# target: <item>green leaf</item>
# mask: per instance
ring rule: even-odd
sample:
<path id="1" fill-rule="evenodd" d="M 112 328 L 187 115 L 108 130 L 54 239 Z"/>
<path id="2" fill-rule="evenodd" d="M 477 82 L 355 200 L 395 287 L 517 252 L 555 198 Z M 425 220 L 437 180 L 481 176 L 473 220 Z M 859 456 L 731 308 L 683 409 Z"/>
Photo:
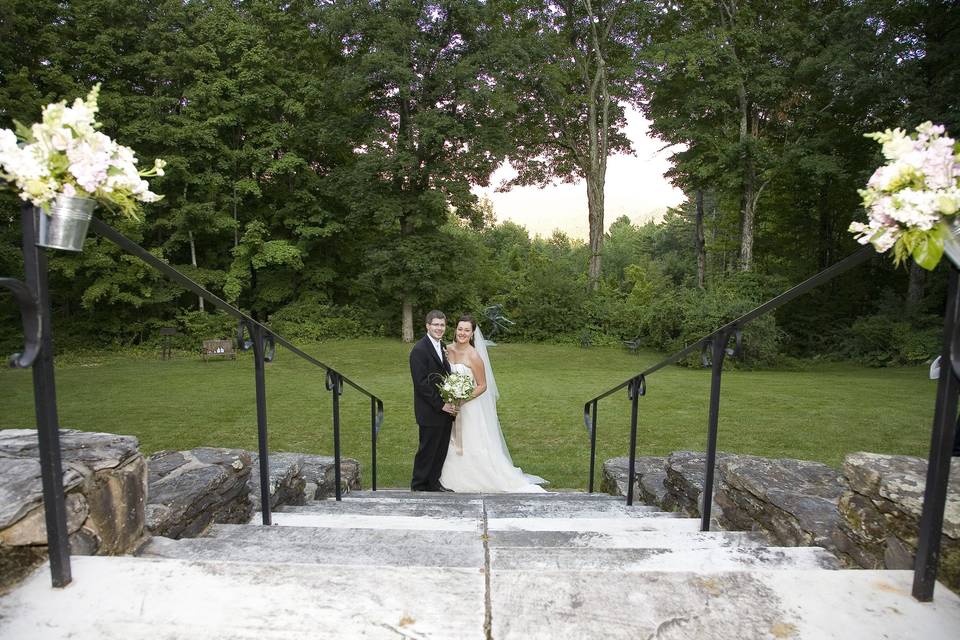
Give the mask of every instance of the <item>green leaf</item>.
<path id="1" fill-rule="evenodd" d="M 938 229 L 934 229 L 920 237 L 915 239 L 915 243 L 911 254 L 916 263 L 925 269 L 929 271 L 933 270 L 940 261 L 944 251 L 944 244 L 942 236 Z"/>

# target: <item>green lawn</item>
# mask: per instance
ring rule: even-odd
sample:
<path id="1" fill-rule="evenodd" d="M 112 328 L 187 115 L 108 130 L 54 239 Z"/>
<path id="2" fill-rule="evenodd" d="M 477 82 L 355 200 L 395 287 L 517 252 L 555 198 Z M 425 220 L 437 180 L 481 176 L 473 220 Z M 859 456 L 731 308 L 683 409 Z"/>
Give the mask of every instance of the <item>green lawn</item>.
<path id="1" fill-rule="evenodd" d="M 821 364 L 799 371 L 729 371 L 724 374 L 718 449 L 767 456 L 812 459 L 838 466 L 847 452 L 862 450 L 927 456 L 936 384 L 927 378 L 927 368 L 867 369 L 845 364 Z M 202 362 L 197 355 L 180 354 L 168 361 L 134 355 L 108 354 L 96 357 L 70 357 L 57 364 L 56 376 L 61 424 L 65 427 L 137 435 L 145 452 L 206 446 L 257 448 L 253 362 L 250 354 L 241 354 L 238 360 Z M 641 352 L 638 357 L 615 348 L 581 348 L 557 345 L 503 344 L 490 349 L 500 391 L 500 418 L 515 462 L 527 471 L 550 479 L 554 488 L 586 488 L 589 465 L 589 442 L 582 418 L 584 402 L 659 360 L 658 354 Z M 379 487 L 407 486 L 417 439 L 407 358 L 410 346 L 395 340 L 369 339 L 309 345 L 303 349 L 385 400 L 385 418 L 378 449 Z M 280 348 L 275 362 L 266 365 L 270 449 L 332 454 L 331 402 L 322 371 Z M 638 455 L 662 455 L 678 449 L 704 450 L 710 371 L 670 367 L 649 377 L 647 395 L 640 399 Z M 365 485 L 369 484 L 370 441 L 369 400 L 347 386 L 342 403 L 343 454 L 363 462 Z M 599 403 L 598 468 L 604 459 L 627 454 L 630 404 L 624 390 Z M 30 371 L 1 370 L 2 410 L 0 429 L 34 426 Z"/>

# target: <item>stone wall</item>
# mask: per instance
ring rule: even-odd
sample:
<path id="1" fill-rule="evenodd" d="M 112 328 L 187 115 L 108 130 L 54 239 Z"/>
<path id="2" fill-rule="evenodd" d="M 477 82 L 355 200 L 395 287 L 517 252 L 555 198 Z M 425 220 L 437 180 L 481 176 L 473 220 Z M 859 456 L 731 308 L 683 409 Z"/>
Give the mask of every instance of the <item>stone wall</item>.
<path id="1" fill-rule="evenodd" d="M 723 529 L 763 532 L 773 543 L 787 546 L 814 545 L 824 547 L 837 555 L 846 566 L 876 569 L 912 569 L 916 550 L 927 462 L 920 458 L 863 453 L 848 454 L 841 472 L 817 462 L 718 453 L 715 481 L 713 520 Z M 681 451 L 666 457 L 637 458 L 634 494 L 638 502 L 699 517 L 704 473 L 704 453 Z M 953 458 L 941 542 L 941 556 L 938 578 L 950 588 L 960 592 L 960 458 Z M 616 458 L 604 462 L 601 490 L 617 495 L 626 495 L 628 458 Z"/>
<path id="2" fill-rule="evenodd" d="M 212 523 L 247 523 L 254 512 L 247 483 L 251 470 L 250 453 L 241 450 L 210 448 L 198 448 L 187 451 L 161 451 L 149 456 L 149 482 L 146 522 L 151 534 L 174 538 L 198 536 Z"/>
<path id="3" fill-rule="evenodd" d="M 865 568 L 912 569 L 916 551 L 926 474 L 926 460 L 912 457 L 862 453 L 855 453 L 847 456 L 842 467 L 848 484 L 839 501 L 841 519 L 836 541 L 839 551 L 857 565 Z M 960 592 L 960 458 L 954 457 L 951 461 L 950 479 L 940 544 L 940 566 L 938 578 L 955 591 Z"/>
<path id="4" fill-rule="evenodd" d="M 145 499 L 147 483 L 147 467 L 135 437 L 63 429 L 60 433 L 69 543 L 72 555 L 105 555 L 129 553 L 142 543 L 145 535 Z M 46 529 L 42 495 L 37 432 L 32 429 L 0 430 L 0 594 L 46 559 Z"/>
<path id="5" fill-rule="evenodd" d="M 259 473 L 256 453 L 235 449 L 199 448 L 187 451 L 161 451 L 144 460 L 135 437 L 62 429 L 61 434 L 64 491 L 70 549 L 72 555 L 116 555 L 134 552 L 151 534 L 175 538 L 201 535 L 212 523 L 248 523 L 260 505 Z M 30 429 L 0 430 L 0 596 L 47 558 L 45 517 L 36 430 Z M 335 494 L 333 457 L 290 453 L 271 453 L 270 506 L 303 505 L 307 500 L 322 499 Z M 344 492 L 360 488 L 360 465 L 355 459 L 341 459 L 341 479 Z"/>
<path id="6" fill-rule="evenodd" d="M 185 451 L 162 451 L 149 456 L 149 485 L 146 512 L 147 524 L 150 534 L 173 538 L 200 536 L 211 524 L 248 523 L 261 508 L 259 458 L 257 453 L 238 449 L 197 448 Z M 335 495 L 334 457 L 294 453 L 270 453 L 268 482 L 271 510 L 286 505 L 303 505 L 307 500 L 322 499 Z M 355 459 L 341 458 L 341 480 L 344 492 L 360 488 L 360 465 Z"/>

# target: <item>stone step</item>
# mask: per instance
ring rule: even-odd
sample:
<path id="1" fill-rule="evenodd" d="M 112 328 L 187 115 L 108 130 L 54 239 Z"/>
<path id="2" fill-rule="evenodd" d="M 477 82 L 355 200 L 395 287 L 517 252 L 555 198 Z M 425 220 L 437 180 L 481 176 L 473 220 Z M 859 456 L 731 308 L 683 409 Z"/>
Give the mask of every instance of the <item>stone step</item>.
<path id="1" fill-rule="evenodd" d="M 939 640 L 955 639 L 960 628 L 960 597 L 938 584 L 933 603 L 920 603 L 911 596 L 913 572 L 856 570 L 840 571 L 777 570 L 689 572 L 685 571 L 622 572 L 612 579 L 610 573 L 582 571 L 515 571 L 494 569 L 491 573 L 491 638 L 559 638 L 600 639 L 670 638 L 690 640 L 720 640 L 738 638 L 773 638 L 813 640 L 874 640 L 880 638 Z"/>
<path id="2" fill-rule="evenodd" d="M 486 542 L 490 548 L 531 547 L 566 547 L 574 549 L 600 548 L 613 549 L 700 549 L 733 548 L 740 549 L 769 546 L 769 541 L 761 534 L 752 532 L 698 531 L 683 532 L 665 531 L 620 531 L 611 533 L 566 531 L 510 531 L 489 531 Z M 422 544 L 428 547 L 467 545 L 482 540 L 482 531 L 447 530 L 346 528 L 242 525 L 219 524 L 212 527 L 205 536 L 222 540 L 235 540 L 241 543 L 256 541 L 265 545 L 273 545 L 288 541 L 297 544 L 321 546 L 360 545 L 389 547 Z"/>
<path id="3" fill-rule="evenodd" d="M 175 540 L 155 536 L 138 554 L 142 557 L 193 560 L 260 563 L 389 567 L 440 567 L 481 569 L 485 562 L 482 538 L 476 533 L 464 534 L 458 539 L 447 535 L 442 542 L 433 537 L 409 536 L 402 542 L 387 536 L 379 536 L 375 530 L 360 530 L 366 535 L 355 535 L 353 541 L 338 541 L 334 543 L 319 543 L 311 540 L 301 541 L 282 535 L 271 535 L 232 536 L 228 538 L 207 537 Z M 251 527 L 246 528 L 270 531 L 295 529 L 286 527 Z"/>
<path id="4" fill-rule="evenodd" d="M 484 521 L 481 513 L 471 513 L 467 508 L 454 515 L 446 515 L 442 512 L 422 512 L 409 515 L 352 514 L 334 511 L 329 513 L 296 507 L 272 514 L 272 523 L 281 526 L 370 529 L 374 528 L 428 530 L 479 531 L 483 529 Z M 593 531 L 603 533 L 626 531 L 698 531 L 700 524 L 699 519 L 685 518 L 671 512 L 638 512 L 629 517 L 600 514 L 606 517 L 519 517 L 487 518 L 487 526 L 490 531 L 561 531 L 582 532 Z M 249 524 L 261 524 L 261 514 L 255 514 Z"/>
<path id="5" fill-rule="evenodd" d="M 655 507 L 641 505 L 628 507 L 622 502 L 569 501 L 564 499 L 540 501 L 528 498 L 510 501 L 484 500 L 485 509 L 488 518 L 549 517 L 574 517 L 593 518 L 616 517 L 647 517 L 651 514 L 662 513 Z"/>
<path id="6" fill-rule="evenodd" d="M 488 519 L 487 526 L 489 532 L 510 531 L 539 532 L 594 532 L 604 534 L 615 534 L 646 531 L 660 531 L 676 533 L 697 532 L 700 528 L 700 519 L 681 517 L 677 513 L 665 512 L 649 512 L 626 518 L 591 518 L 565 517 L 537 518 L 533 517 L 495 518 Z"/>
<path id="7" fill-rule="evenodd" d="M 697 549 L 734 547 L 738 548 L 768 546 L 770 541 L 763 534 L 752 532 L 737 532 L 717 531 L 703 532 L 696 530 L 679 532 L 668 530 L 625 530 L 601 532 L 597 531 L 546 531 L 501 530 L 488 532 L 488 543 L 491 548 L 500 547 L 561 547 L 584 548 L 658 548 Z"/>
<path id="8" fill-rule="evenodd" d="M 839 569 L 840 564 L 836 557 L 824 549 L 805 547 L 748 547 L 679 548 L 675 547 L 634 549 L 616 548 L 503 547 L 490 549 L 490 566 L 492 570 L 543 571 L 573 571 L 618 573 L 627 572 L 671 571 L 712 572 L 716 571 L 790 569 L 800 570 Z"/>
<path id="9" fill-rule="evenodd" d="M 483 501 L 476 500 L 451 501 L 447 502 L 430 500 L 390 501 L 385 502 L 374 499 L 347 501 L 318 501 L 300 506 L 285 506 L 277 509 L 275 513 L 294 514 L 378 516 L 403 516 L 437 518 L 463 518 L 467 517 L 480 518 L 483 512 Z"/>
<path id="10" fill-rule="evenodd" d="M 414 516 L 437 517 L 465 517 L 482 514 L 485 509 L 488 517 L 583 517 L 592 518 L 615 517 L 638 517 L 659 511 L 654 507 L 641 505 L 628 507 L 621 502 L 561 499 L 538 500 L 534 498 L 490 499 L 486 496 L 469 498 L 463 497 L 457 500 L 440 498 L 412 499 L 374 497 L 358 499 L 330 500 L 312 502 L 305 505 L 279 507 L 277 513 L 297 513 Z"/>
<path id="11" fill-rule="evenodd" d="M 763 570 L 693 572 L 685 571 L 607 572 L 492 569 L 487 594 L 485 574 L 474 568 L 381 567 L 189 561 L 165 559 L 74 556 L 72 585 L 63 589 L 50 588 L 48 565 L 42 566 L 16 590 L 0 600 L 0 638 L 43 640 L 122 640 L 218 638 L 272 640 L 313 637 L 374 638 L 576 638 L 580 639 L 675 638 L 706 640 L 733 638 L 786 638 L 804 640 L 874 640 L 878 638 L 922 638 L 926 640 L 953 640 L 960 628 L 960 598 L 940 585 L 931 603 L 918 603 L 910 594 L 913 574 L 907 571 L 853 571 Z"/>
<path id="12" fill-rule="evenodd" d="M 359 529 L 327 529 L 223 525 L 211 531 L 207 537 L 176 540 L 156 536 L 138 555 L 143 557 L 266 563 L 385 566 L 484 567 L 483 537 L 477 532 L 435 532 Z M 725 545 L 720 537 L 705 540 L 701 537 L 699 546 L 672 544 L 664 547 L 628 548 L 533 546 L 509 547 L 491 543 L 490 566 L 495 569 L 528 570 L 637 571 L 654 570 L 687 571 L 765 569 L 836 569 L 839 564 L 831 554 L 819 548 L 785 548 Z"/>
<path id="13" fill-rule="evenodd" d="M 523 493 L 466 493 L 444 492 L 413 492 L 402 489 L 380 489 L 376 491 L 364 490 L 356 490 L 343 494 L 343 499 L 381 497 L 407 499 L 425 499 L 432 498 L 450 500 L 454 500 L 464 497 L 470 499 L 482 498 L 488 500 L 509 500 L 519 498 L 529 498 L 534 497 L 539 500 L 563 499 L 602 502 L 625 502 L 625 498 L 604 493 L 590 493 L 578 491 L 548 491 L 544 493 L 533 494 Z"/>
<path id="14" fill-rule="evenodd" d="M 66 589 L 51 589 L 48 565 L 44 565 L 11 594 L 0 599 L 0 638 L 14 640 L 150 640 L 194 640 L 202 638 L 240 640 L 289 640 L 293 638 L 443 638 L 484 639 L 485 575 L 475 568 L 367 567 L 291 564 L 261 564 L 122 557 L 72 557 L 73 582 Z"/>
<path id="15" fill-rule="evenodd" d="M 316 513 L 276 512 L 272 516 L 272 523 L 279 526 L 290 527 L 306 527 L 352 529 L 393 529 L 435 531 L 462 531 L 481 532 L 483 524 L 482 516 L 466 517 L 434 517 L 410 515 L 405 516 L 331 513 L 333 514 Z M 250 523 L 259 525 L 262 517 L 256 513 Z"/>

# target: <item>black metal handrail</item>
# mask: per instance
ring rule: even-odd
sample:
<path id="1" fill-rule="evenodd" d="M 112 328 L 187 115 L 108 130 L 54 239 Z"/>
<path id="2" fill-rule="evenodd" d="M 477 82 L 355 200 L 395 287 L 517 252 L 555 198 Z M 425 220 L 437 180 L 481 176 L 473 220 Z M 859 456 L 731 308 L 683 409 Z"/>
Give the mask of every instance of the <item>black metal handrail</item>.
<path id="1" fill-rule="evenodd" d="M 0 278 L 0 286 L 9 290 L 20 308 L 25 346 L 22 352 L 12 355 L 8 362 L 11 367 L 32 369 L 48 548 L 53 586 L 62 588 L 72 581 L 64 494 L 62 482 L 62 467 L 53 362 L 53 352 L 46 252 L 38 250 L 34 207 L 24 203 L 21 210 L 21 221 L 25 278 L 23 282 L 10 278 Z M 326 390 L 331 391 L 332 399 L 336 500 L 341 500 L 340 398 L 345 383 L 370 399 L 371 415 L 371 488 L 376 491 L 377 437 L 383 422 L 383 404 L 382 400 L 326 364 L 307 354 L 270 329 L 220 298 L 95 217 L 89 222 L 93 230 L 129 253 L 136 256 L 171 280 L 206 300 L 221 310 L 240 320 L 250 333 L 254 355 L 262 522 L 271 525 L 264 356 L 264 344 L 268 339 L 282 345 L 302 359 L 326 371 Z"/>
<path id="2" fill-rule="evenodd" d="M 266 412 L 263 364 L 264 360 L 264 344 L 268 337 L 304 360 L 326 371 L 326 389 L 332 393 L 336 500 L 342 500 L 340 457 L 340 419 L 339 402 L 344 383 L 369 398 L 371 403 L 371 489 L 376 491 L 376 451 L 377 439 L 383 420 L 383 404 L 382 400 L 331 367 L 301 350 L 284 338 L 203 287 L 102 221 L 95 218 L 90 223 L 91 229 L 126 251 L 136 256 L 171 280 L 208 301 L 219 309 L 240 320 L 250 333 L 253 345 L 256 374 L 258 426 L 258 437 L 260 444 L 261 496 L 269 496 L 269 471 L 264 462 L 266 458 Z M 264 524 L 270 524 L 269 501 L 262 499 L 263 519 Z"/>
<path id="3" fill-rule="evenodd" d="M 584 422 L 590 438 L 590 453 L 588 491 L 594 492 L 598 402 L 625 388 L 631 404 L 631 420 L 626 503 L 632 506 L 636 474 L 636 447 L 639 398 L 646 395 L 648 376 L 665 367 L 680 361 L 699 350 L 705 366 L 711 366 L 711 386 L 709 406 L 706 460 L 701 510 L 701 530 L 709 531 L 712 505 L 722 371 L 725 358 L 739 356 L 741 349 L 743 328 L 751 321 L 776 309 L 847 271 L 864 263 L 876 254 L 872 246 L 868 245 L 840 261 L 664 359 L 620 384 L 584 403 Z M 931 601 L 936 578 L 941 534 L 960 386 L 960 287 L 957 268 L 951 266 L 945 319 L 944 340 L 924 499 L 914 576 L 913 596 L 922 601 Z"/>

